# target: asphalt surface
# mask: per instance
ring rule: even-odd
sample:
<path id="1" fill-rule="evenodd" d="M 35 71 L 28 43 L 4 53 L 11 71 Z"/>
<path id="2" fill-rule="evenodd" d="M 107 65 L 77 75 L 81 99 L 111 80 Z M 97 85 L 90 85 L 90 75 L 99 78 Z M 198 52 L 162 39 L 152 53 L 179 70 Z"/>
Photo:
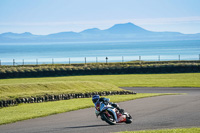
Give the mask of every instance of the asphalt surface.
<path id="1" fill-rule="evenodd" d="M 185 127 L 200 127 L 200 88 L 124 88 L 126 89 L 133 90 L 138 93 L 188 93 L 184 95 L 172 95 L 153 97 L 140 99 L 124 102 L 119 103 L 120 107 L 123 108 L 132 115 L 133 119 L 133 124 L 127 124 L 123 123 L 111 126 L 106 123 L 99 118 L 97 119 L 94 113 L 94 108 L 83 109 L 81 110 L 75 111 L 39 118 L 28 120 L 0 126 L 0 132 L 3 133 L 105 133 L 121 131 L 145 130 L 150 129 L 174 128 Z"/>

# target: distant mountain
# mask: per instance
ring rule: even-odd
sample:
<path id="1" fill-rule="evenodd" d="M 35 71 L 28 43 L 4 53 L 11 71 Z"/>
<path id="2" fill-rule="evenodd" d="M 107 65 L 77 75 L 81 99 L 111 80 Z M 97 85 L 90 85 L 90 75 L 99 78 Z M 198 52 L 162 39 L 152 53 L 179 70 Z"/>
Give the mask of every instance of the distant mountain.
<path id="1" fill-rule="evenodd" d="M 80 37 L 80 34 L 75 32 L 59 32 L 61 33 L 50 34 L 45 37 L 48 38 L 55 38 L 60 39 L 71 38 L 75 38 Z"/>
<path id="2" fill-rule="evenodd" d="M 135 25 L 132 23 L 128 23 L 124 24 L 117 24 L 108 29 L 105 30 L 105 31 L 110 33 L 113 34 L 142 34 L 151 33 L 151 31 L 146 30 L 140 27 Z"/>
<path id="3" fill-rule="evenodd" d="M 64 42 L 85 41 L 119 41 L 117 40 L 124 41 L 130 40 L 133 41 L 159 41 L 180 40 L 200 40 L 200 33 L 196 34 L 184 34 L 177 32 L 157 32 L 149 31 L 138 26 L 132 23 L 125 23 L 123 24 L 116 24 L 113 26 L 107 29 L 103 30 L 98 29 L 98 28 L 87 29 L 83 31 L 79 32 L 63 32 L 46 35 L 34 35 L 28 32 L 22 33 L 21 34 L 9 32 L 0 34 L 0 43 L 7 42 L 36 42 Z"/>
<path id="4" fill-rule="evenodd" d="M 29 38 L 34 36 L 36 35 L 34 35 L 29 32 L 21 33 L 21 34 L 9 32 L 5 33 L 0 34 L 1 37 L 12 38 Z"/>
<path id="5" fill-rule="evenodd" d="M 103 31 L 97 28 L 93 28 L 91 29 L 87 29 L 79 33 L 84 34 L 101 34 L 102 32 Z"/>

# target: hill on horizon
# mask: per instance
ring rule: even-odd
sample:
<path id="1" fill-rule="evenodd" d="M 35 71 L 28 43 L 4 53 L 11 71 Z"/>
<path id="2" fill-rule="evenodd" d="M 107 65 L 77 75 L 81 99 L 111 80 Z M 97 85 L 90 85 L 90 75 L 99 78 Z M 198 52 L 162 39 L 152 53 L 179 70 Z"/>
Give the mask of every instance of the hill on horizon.
<path id="1" fill-rule="evenodd" d="M 7 43 L 24 42 L 31 42 L 29 43 L 38 42 L 66 42 L 87 41 L 119 41 L 117 40 L 124 41 L 130 40 L 135 41 L 159 41 L 190 40 L 200 40 L 200 33 L 196 34 L 185 34 L 178 32 L 156 32 L 147 30 L 129 22 L 130 23 L 116 24 L 108 29 L 102 30 L 95 28 L 87 29 L 80 32 L 71 32 L 73 31 L 67 32 L 61 32 L 52 34 L 44 35 L 33 35 L 33 34 L 29 32 L 21 33 L 15 33 L 9 32 L 0 34 L 0 43 L 4 43 L 9 42 Z"/>

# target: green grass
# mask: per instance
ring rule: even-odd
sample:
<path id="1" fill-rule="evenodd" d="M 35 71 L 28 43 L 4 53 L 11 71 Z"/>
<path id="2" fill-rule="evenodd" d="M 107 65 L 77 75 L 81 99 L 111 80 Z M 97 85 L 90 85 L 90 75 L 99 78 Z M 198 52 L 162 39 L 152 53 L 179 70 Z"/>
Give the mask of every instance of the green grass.
<path id="1" fill-rule="evenodd" d="M 41 83 L 46 82 L 65 81 L 63 82 L 70 81 L 96 81 L 105 83 L 109 83 L 115 85 L 119 87 L 200 87 L 200 73 L 182 73 L 180 74 L 137 74 L 117 75 L 102 75 L 82 76 L 75 76 L 57 77 L 37 78 L 30 78 L 10 79 L 4 79 L 0 80 L 0 84 L 7 84 L 26 83 Z"/>
<path id="2" fill-rule="evenodd" d="M 184 128 L 170 129 L 155 130 L 149 130 L 135 131 L 130 131 L 116 132 L 119 133 L 200 133 L 200 128 L 196 127 L 192 127 L 194 128 Z"/>
<path id="3" fill-rule="evenodd" d="M 59 94 L 81 93 L 95 92 L 110 91 L 121 91 L 124 89 L 121 89 L 114 85 L 108 83 L 104 83 L 93 81 L 54 81 L 52 82 L 29 83 L 19 83 L 1 84 L 0 87 L 0 100 L 4 100 L 17 98 L 22 97 L 40 96 L 54 94 L 54 95 Z"/>
<path id="4" fill-rule="evenodd" d="M 55 114 L 60 113 L 67 112 L 71 111 L 85 108 L 92 107 L 94 106 L 91 100 L 91 98 L 85 98 L 81 99 L 77 99 L 65 100 L 53 102 L 38 103 L 26 104 L 21 104 L 17 106 L 2 108 L 0 110 L 0 125 L 3 124 L 10 123 L 23 120 L 39 117 Z M 140 98 L 156 96 L 164 95 L 168 95 L 166 94 L 156 94 L 150 93 L 152 94 L 147 94 L 127 95 L 118 95 L 108 96 L 106 97 L 110 98 L 111 102 L 118 102 L 131 100 Z"/>

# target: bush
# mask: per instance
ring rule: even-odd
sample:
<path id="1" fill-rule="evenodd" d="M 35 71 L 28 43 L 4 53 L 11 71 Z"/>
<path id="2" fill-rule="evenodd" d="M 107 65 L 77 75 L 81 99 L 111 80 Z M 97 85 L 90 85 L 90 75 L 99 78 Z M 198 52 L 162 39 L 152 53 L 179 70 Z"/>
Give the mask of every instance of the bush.
<path id="1" fill-rule="evenodd" d="M 200 72 L 200 63 L 199 61 L 193 62 L 195 61 L 179 62 L 172 61 L 170 62 L 142 62 L 142 65 L 138 62 L 130 63 L 111 63 L 107 64 L 103 63 L 93 64 L 77 64 L 69 66 L 67 65 L 41 65 L 29 66 L 31 65 L 23 66 L 0 66 L 0 78 L 11 78 L 30 77 L 37 77 L 54 76 L 58 76 L 79 75 L 89 75 L 94 74 L 92 75 L 101 74 L 130 74 L 151 73 L 175 73 L 196 72 Z"/>

